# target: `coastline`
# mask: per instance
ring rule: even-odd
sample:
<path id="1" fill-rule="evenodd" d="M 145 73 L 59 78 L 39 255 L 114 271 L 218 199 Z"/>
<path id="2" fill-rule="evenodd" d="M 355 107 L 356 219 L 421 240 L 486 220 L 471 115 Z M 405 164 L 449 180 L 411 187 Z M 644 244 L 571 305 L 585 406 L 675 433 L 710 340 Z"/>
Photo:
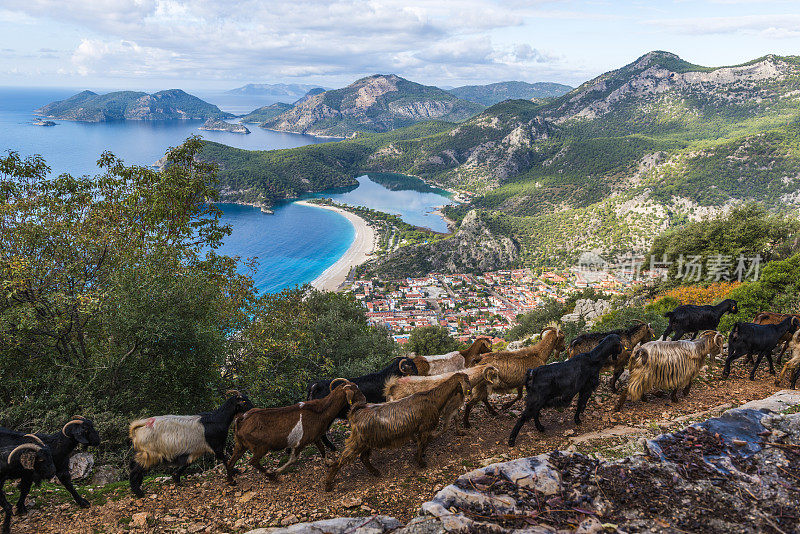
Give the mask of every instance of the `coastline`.
<path id="1" fill-rule="evenodd" d="M 301 200 L 294 203 L 306 206 L 334 211 L 345 217 L 355 227 L 355 238 L 346 252 L 333 264 L 312 281 L 311 285 L 317 289 L 325 291 L 336 291 L 345 281 L 352 268 L 367 261 L 375 250 L 376 235 L 374 229 L 362 218 L 349 211 L 333 206 L 316 204 Z"/>

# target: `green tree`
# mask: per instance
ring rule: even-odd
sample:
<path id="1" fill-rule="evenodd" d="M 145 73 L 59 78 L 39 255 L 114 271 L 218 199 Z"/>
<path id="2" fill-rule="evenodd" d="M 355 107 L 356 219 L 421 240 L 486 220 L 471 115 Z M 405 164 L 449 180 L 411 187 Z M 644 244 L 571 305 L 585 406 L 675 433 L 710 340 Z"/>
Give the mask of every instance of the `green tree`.
<path id="1" fill-rule="evenodd" d="M 419 355 L 427 355 L 444 354 L 458 349 L 459 346 L 457 342 L 450 334 L 446 327 L 433 325 L 416 328 L 411 332 L 408 345 L 409 350 Z"/>
<path id="2" fill-rule="evenodd" d="M 28 429 L 52 428 L 73 412 L 93 416 L 102 430 L 123 444 L 124 420 L 143 411 L 192 413 L 210 407 L 233 378 L 224 373 L 230 337 L 248 322 L 248 308 L 255 296 L 251 278 L 237 273 L 237 260 L 210 253 L 231 230 L 219 224 L 220 213 L 212 203 L 217 197 L 214 168 L 198 161 L 199 139 L 192 139 L 168 153 L 165 171 L 126 165 L 108 152 L 98 162 L 102 175 L 95 177 L 52 176 L 42 158 L 21 159 L 15 152 L 0 160 L 0 425 Z"/>
<path id="3" fill-rule="evenodd" d="M 548 324 L 559 321 L 562 316 L 567 313 L 564 305 L 554 299 L 548 299 L 543 305 L 517 317 L 516 323 L 509 331 L 507 335 L 508 339 L 513 340 L 519 340 L 535 334 L 539 334 Z"/>
<path id="4" fill-rule="evenodd" d="M 231 359 L 231 368 L 238 378 L 248 386 L 254 401 L 260 405 L 273 406 L 295 402 L 304 398 L 307 384 L 316 378 L 357 376 L 373 371 L 386 364 L 394 356 L 396 345 L 385 328 L 371 326 L 367 323 L 365 310 L 352 295 L 318 291 L 305 286 L 287 289 L 277 294 L 263 295 L 256 300 L 252 308 L 253 320 L 237 337 L 240 347 Z"/>

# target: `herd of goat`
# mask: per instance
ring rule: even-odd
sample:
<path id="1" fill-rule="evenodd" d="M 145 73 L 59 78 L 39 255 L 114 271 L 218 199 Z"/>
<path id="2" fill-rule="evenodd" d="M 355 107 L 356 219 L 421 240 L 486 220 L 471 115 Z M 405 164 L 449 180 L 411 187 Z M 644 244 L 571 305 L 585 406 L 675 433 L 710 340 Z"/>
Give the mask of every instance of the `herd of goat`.
<path id="1" fill-rule="evenodd" d="M 491 393 L 516 391 L 516 397 L 501 407 L 506 411 L 527 392 L 524 408 L 507 441 L 513 447 L 523 425 L 532 418 L 538 431 L 545 432 L 539 418 L 542 408 L 568 406 L 578 396 L 574 422 L 580 424 L 580 417 L 600 381 L 601 370 L 613 369 L 610 387 L 616 393 L 618 380 L 627 367 L 628 383 L 622 390 L 615 409 L 620 410 L 628 398 L 637 402 L 652 390 L 668 390 L 674 402 L 680 389 L 685 397 L 708 357 L 723 354 L 725 339 L 716 330 L 724 313 L 738 313 L 736 301 L 728 299 L 715 306 L 683 305 L 664 315 L 670 320 L 661 340 L 653 340 L 655 333 L 649 323 L 637 322 L 626 329 L 579 335 L 566 347 L 564 333 L 557 327 L 545 327 L 538 341 L 519 350 L 493 352 L 487 339 L 479 338 L 467 349 L 437 356 L 398 357 L 382 370 L 359 377 L 315 381 L 307 387 L 307 400 L 290 406 L 274 408 L 255 408 L 245 393 L 229 390 L 227 400 L 213 411 L 188 416 L 162 415 L 132 421 L 128 429 L 134 452 L 130 465 L 130 489 L 141 498 L 143 477 L 147 470 L 164 462 L 177 466 L 172 476 L 177 485 L 190 462 L 209 453 L 225 464 L 229 484 L 236 484 L 236 464 L 246 452 L 251 452 L 250 464 L 272 480 L 294 463 L 303 449 L 313 443 L 323 458 L 336 449 L 326 435 L 335 419 L 347 420 L 351 431 L 337 460 L 327 460 L 326 492 L 332 490 L 336 474 L 358 458 L 372 475 L 381 475 L 369 460 L 372 449 L 397 448 L 412 440 L 416 443 L 415 462 L 425 468 L 425 450 L 430 440 L 447 431 L 463 406 L 462 427 L 469 428 L 470 411 L 475 404 L 482 402 L 491 415 L 498 413 L 488 400 Z M 5 513 L 2 533 L 9 533 L 13 509 L 2 490 L 6 480 L 20 480 L 17 513 L 26 513 L 25 500 L 33 482 L 57 477 L 81 508 L 90 504 L 77 493 L 70 480 L 69 457 L 78 445 L 97 446 L 101 440 L 91 420 L 75 415 L 55 434 L 25 434 L 0 427 L 0 503 Z M 732 361 L 746 355 L 753 364 L 750 379 L 765 356 L 774 375 L 772 351 L 782 344 L 777 363 L 789 348 L 791 357 L 785 364 L 775 385 L 791 370 L 790 386 L 794 388 L 800 372 L 800 316 L 766 312 L 758 315 L 752 323 L 736 322 L 729 335 L 723 377 L 728 378 Z M 272 471 L 261 464 L 261 459 L 271 451 L 288 451 L 288 461 Z M 230 458 L 226 458 L 225 445 L 232 425 L 235 448 Z M 554 355 L 567 352 L 564 361 L 545 363 Z"/>

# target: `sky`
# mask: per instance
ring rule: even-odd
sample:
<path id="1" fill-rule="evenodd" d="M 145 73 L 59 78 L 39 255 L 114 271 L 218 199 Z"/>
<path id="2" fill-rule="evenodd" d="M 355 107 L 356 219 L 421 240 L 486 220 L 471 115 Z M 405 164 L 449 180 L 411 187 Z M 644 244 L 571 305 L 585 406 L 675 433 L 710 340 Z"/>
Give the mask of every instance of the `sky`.
<path id="1" fill-rule="evenodd" d="M 319 1 L 303 0 L 0 0 L 0 85 L 153 90 L 172 88 L 217 90 L 233 88 L 248 83 L 308 83 L 341 88 L 359 77 L 377 73 L 394 73 L 420 83 L 453 86 L 511 80 L 560 82 L 575 86 L 599 74 L 622 66 L 651 50 L 670 50 L 690 62 L 707 66 L 733 65 L 771 53 L 783 55 L 800 54 L 800 0 L 554 0 L 550 1 L 430 0 Z"/>

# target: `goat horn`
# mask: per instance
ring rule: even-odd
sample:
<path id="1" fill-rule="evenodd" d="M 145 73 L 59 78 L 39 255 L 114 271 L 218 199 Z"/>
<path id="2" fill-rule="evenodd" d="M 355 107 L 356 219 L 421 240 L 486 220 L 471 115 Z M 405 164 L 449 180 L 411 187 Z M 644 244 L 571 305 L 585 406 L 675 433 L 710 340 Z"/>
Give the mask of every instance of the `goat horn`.
<path id="1" fill-rule="evenodd" d="M 39 444 L 39 445 L 43 447 L 46 446 L 44 442 L 37 436 L 34 434 L 26 434 L 24 437 L 32 440 Z"/>
<path id="2" fill-rule="evenodd" d="M 12 450 L 9 454 L 7 458 L 7 463 L 11 463 L 15 454 L 20 453 L 25 450 L 30 450 L 37 451 L 41 450 L 41 446 L 29 443 L 25 443 L 18 446 Z"/>
<path id="3" fill-rule="evenodd" d="M 330 383 L 329 388 L 331 391 L 337 387 L 339 387 L 335 384 L 340 381 L 346 384 L 346 383 L 350 382 L 347 379 L 343 378 L 334 378 Z"/>
<path id="4" fill-rule="evenodd" d="M 73 419 L 66 423 L 62 429 L 62 434 L 66 436 L 66 431 L 68 427 L 74 424 L 83 424 L 85 420 L 79 419 L 77 419 L 73 418 Z"/>

